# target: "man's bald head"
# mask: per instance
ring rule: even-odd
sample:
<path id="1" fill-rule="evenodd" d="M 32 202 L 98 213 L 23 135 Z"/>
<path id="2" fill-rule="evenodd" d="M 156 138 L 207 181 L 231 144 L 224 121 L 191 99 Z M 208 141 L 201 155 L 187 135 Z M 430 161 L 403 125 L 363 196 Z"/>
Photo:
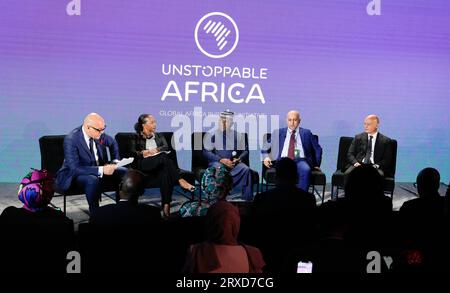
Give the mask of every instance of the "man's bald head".
<path id="1" fill-rule="evenodd" d="M 95 113 L 89 113 L 84 119 L 83 125 L 94 124 L 95 124 L 94 126 L 98 124 L 105 123 L 104 120 L 99 114 Z"/>
<path id="2" fill-rule="evenodd" d="M 377 115 L 371 114 L 366 117 L 364 121 L 364 131 L 369 134 L 375 134 L 378 130 L 379 123 L 379 119 Z"/>
<path id="3" fill-rule="evenodd" d="M 83 123 L 83 127 L 88 136 L 95 139 L 98 139 L 106 127 L 104 119 L 98 114 L 96 113 L 89 113 L 84 119 Z"/>
<path id="4" fill-rule="evenodd" d="M 290 128 L 288 129 L 294 130 L 299 126 L 301 119 L 300 114 L 299 112 L 295 110 L 292 110 L 288 112 L 286 117 L 287 125 Z"/>
<path id="5" fill-rule="evenodd" d="M 368 119 L 375 120 L 378 124 L 379 122 L 379 117 L 377 115 L 373 114 L 369 115 L 364 119 Z"/>

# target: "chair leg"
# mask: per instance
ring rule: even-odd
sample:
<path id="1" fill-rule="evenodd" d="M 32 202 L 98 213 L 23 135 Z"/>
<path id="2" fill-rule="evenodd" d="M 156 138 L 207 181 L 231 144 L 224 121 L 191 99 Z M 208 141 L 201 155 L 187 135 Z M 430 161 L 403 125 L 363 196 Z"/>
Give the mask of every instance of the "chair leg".
<path id="1" fill-rule="evenodd" d="M 263 189 L 263 185 L 264 187 L 263 182 L 264 179 L 261 175 L 261 181 L 259 186 L 258 191 L 261 191 L 262 193 Z"/>
<path id="2" fill-rule="evenodd" d="M 63 198 L 63 210 L 65 216 L 66 214 L 66 196 L 64 193 Z"/>
<path id="3" fill-rule="evenodd" d="M 324 203 L 325 189 L 326 185 L 324 183 L 323 187 L 322 196 L 322 205 Z"/>
<path id="4" fill-rule="evenodd" d="M 331 188 L 331 194 L 330 197 L 332 201 L 334 198 L 334 186 L 332 183 Z"/>

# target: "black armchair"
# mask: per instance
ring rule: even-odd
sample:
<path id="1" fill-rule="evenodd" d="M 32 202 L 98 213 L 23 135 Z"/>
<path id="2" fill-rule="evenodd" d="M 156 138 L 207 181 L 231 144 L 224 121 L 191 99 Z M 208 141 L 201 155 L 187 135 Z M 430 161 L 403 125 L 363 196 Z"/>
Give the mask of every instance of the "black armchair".
<path id="1" fill-rule="evenodd" d="M 48 136 L 44 136 L 39 139 L 40 152 L 41 156 L 41 168 L 46 170 L 55 176 L 57 172 L 61 167 L 64 161 L 64 150 L 63 146 L 65 135 L 50 135 Z M 79 195 L 84 194 L 84 191 L 76 187 L 72 186 L 68 191 L 62 191 L 55 187 L 56 193 L 63 196 L 63 209 L 64 215 L 66 212 L 66 196 Z M 103 188 L 102 192 L 111 192 L 117 190 L 113 183 L 108 181 L 101 187 Z"/>
<path id="2" fill-rule="evenodd" d="M 344 175 L 347 159 L 347 153 L 350 147 L 353 137 L 346 137 L 342 136 L 344 137 L 340 137 L 338 152 L 337 167 L 336 171 L 332 174 L 331 193 L 331 197 L 334 197 L 334 187 L 336 187 L 336 199 L 339 193 L 339 189 L 344 189 Z"/>
<path id="3" fill-rule="evenodd" d="M 337 170 L 333 173 L 332 178 L 331 196 L 334 197 L 334 187 L 336 187 L 336 199 L 339 193 L 339 189 L 344 189 L 345 169 L 347 161 L 347 153 L 353 140 L 353 137 L 344 137 L 344 136 L 340 138 L 338 154 L 337 166 Z M 391 139 L 391 143 L 392 157 L 389 167 L 385 170 L 384 183 L 384 192 L 390 194 L 392 201 L 393 199 L 395 184 L 396 161 L 397 157 L 397 142 L 395 139 Z"/>
<path id="4" fill-rule="evenodd" d="M 395 188 L 395 179 L 396 167 L 397 153 L 397 149 L 398 145 L 397 140 L 393 139 L 391 139 L 392 160 L 388 169 L 385 173 L 384 182 L 384 189 L 385 193 L 389 193 L 391 196 L 392 201 L 393 197 Z"/>

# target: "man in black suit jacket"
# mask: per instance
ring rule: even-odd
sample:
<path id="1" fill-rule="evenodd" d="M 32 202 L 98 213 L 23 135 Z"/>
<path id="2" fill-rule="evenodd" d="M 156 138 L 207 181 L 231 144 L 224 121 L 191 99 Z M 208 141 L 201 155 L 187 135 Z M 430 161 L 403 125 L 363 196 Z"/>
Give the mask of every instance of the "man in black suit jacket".
<path id="1" fill-rule="evenodd" d="M 379 174 L 383 176 L 391 171 L 389 168 L 392 158 L 392 154 L 391 139 L 378 132 L 379 118 L 375 115 L 368 115 L 364 121 L 364 132 L 356 135 L 352 142 L 347 154 L 347 158 L 348 164 L 347 163 L 345 174 L 349 174 L 353 169 L 363 164 L 367 164 L 371 165 L 378 170 Z"/>

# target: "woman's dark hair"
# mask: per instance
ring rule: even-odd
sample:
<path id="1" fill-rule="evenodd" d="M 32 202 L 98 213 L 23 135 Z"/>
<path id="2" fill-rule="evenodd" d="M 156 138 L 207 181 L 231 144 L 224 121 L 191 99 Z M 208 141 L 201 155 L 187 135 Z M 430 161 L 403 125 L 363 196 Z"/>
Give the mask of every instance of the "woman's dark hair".
<path id="1" fill-rule="evenodd" d="M 137 122 L 135 123 L 134 128 L 137 134 L 141 134 L 143 130 L 143 126 L 142 125 L 147 122 L 147 120 L 150 115 L 151 114 L 141 114 L 139 117 Z"/>

